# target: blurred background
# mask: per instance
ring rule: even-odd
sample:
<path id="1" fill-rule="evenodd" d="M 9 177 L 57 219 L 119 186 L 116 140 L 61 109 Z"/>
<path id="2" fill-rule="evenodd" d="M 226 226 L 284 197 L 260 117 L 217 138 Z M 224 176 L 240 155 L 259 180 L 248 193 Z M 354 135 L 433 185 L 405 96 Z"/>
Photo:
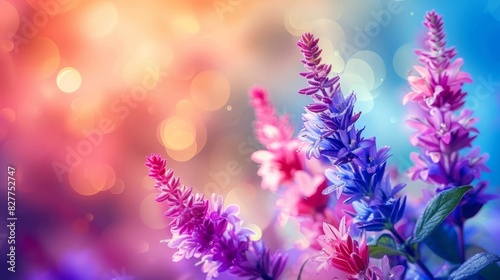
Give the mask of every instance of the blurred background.
<path id="1" fill-rule="evenodd" d="M 410 112 L 400 101 L 409 90 L 405 79 L 416 59 L 411 50 L 420 46 L 425 33 L 422 23 L 425 12 L 434 9 L 444 17 L 448 43 L 456 47 L 475 83 L 466 85 L 467 105 L 480 120 L 477 126 L 481 133 L 474 143 L 491 156 L 488 163 L 492 171 L 482 177 L 490 180 L 489 193 L 496 193 L 500 184 L 500 156 L 497 144 L 500 134 L 500 79 L 499 64 L 500 0 L 450 1 L 327 0 L 167 0 L 134 1 L 130 0 L 0 0 L 0 155 L 1 201 L 7 201 L 7 165 L 16 169 L 16 274 L 7 273 L 8 230 L 0 225 L 1 279 L 205 279 L 195 261 L 171 262 L 173 251 L 160 241 L 170 237 L 162 205 L 154 201 L 156 194 L 143 161 L 151 153 L 161 153 L 184 183 L 207 195 L 213 192 L 224 195 L 226 203 L 239 203 L 245 225 L 261 235 L 271 248 L 293 253 L 284 273 L 292 280 L 305 257 L 293 247 L 299 236 L 292 223 L 281 229 L 275 223 L 274 196 L 260 189 L 256 164 L 249 159 L 251 153 L 261 148 L 252 133 L 253 112 L 248 105 L 248 90 L 255 85 L 267 88 L 280 113 L 288 113 L 299 131 L 303 107 L 311 100 L 296 93 L 306 82 L 297 75 L 303 68 L 296 43 L 303 32 L 312 32 L 320 39 L 324 61 L 333 64 L 333 72 L 341 73 L 343 92 L 356 91 L 358 98 L 357 109 L 363 112 L 359 123 L 366 126 L 365 135 L 375 135 L 380 145 L 391 145 L 394 156 L 388 162 L 403 172 L 410 166 L 409 153 L 414 149 L 407 140 L 412 131 L 403 124 Z M 496 241 L 500 230 L 497 220 L 499 201 L 493 201 L 466 225 L 468 240 L 499 254 L 500 246 Z M 410 183 L 409 189 L 419 193 L 422 183 Z M 1 209 L 3 221 L 7 216 L 7 209 Z"/>

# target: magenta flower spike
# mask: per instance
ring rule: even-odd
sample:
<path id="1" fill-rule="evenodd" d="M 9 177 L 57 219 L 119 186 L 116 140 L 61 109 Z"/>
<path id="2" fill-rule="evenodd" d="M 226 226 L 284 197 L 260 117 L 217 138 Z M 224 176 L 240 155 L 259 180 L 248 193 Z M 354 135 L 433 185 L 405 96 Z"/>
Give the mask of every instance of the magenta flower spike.
<path id="1" fill-rule="evenodd" d="M 155 186 L 160 192 L 156 199 L 159 203 L 165 201 L 169 207 L 165 215 L 173 220 L 170 223 L 170 230 L 173 236 L 167 241 L 169 247 L 179 250 L 173 255 L 173 261 L 179 261 L 183 259 L 197 258 L 207 279 L 211 279 L 217 277 L 219 273 L 226 271 L 243 279 L 278 279 L 282 273 L 286 262 L 286 257 L 276 253 L 271 255 L 263 242 L 250 240 L 251 231 L 240 226 L 242 222 L 238 216 L 240 207 L 233 205 L 223 208 L 223 200 L 221 196 L 212 195 L 210 200 L 205 199 L 202 194 L 192 194 L 193 188 L 182 185 L 179 178 L 175 176 L 172 169 L 166 169 L 166 160 L 159 155 L 152 155 L 148 157 L 145 165 L 150 168 L 149 176 L 156 181 Z"/>
<path id="2" fill-rule="evenodd" d="M 253 160 L 261 165 L 257 174 L 262 177 L 261 185 L 263 189 L 268 189 L 272 192 L 276 192 L 280 186 L 287 188 L 296 188 L 304 196 L 309 197 L 315 194 L 317 190 L 325 182 L 324 169 L 321 162 L 316 159 L 309 161 L 306 160 L 304 153 L 300 150 L 301 142 L 295 138 L 292 138 L 293 128 L 290 123 L 287 115 L 278 117 L 274 107 L 268 99 L 267 92 L 259 88 L 255 88 L 251 90 L 251 104 L 254 108 L 256 119 L 254 126 L 254 132 L 256 137 L 265 149 L 254 152 L 251 157 Z"/>
<path id="3" fill-rule="evenodd" d="M 254 110 L 256 119 L 254 126 L 255 135 L 261 144 L 263 144 L 266 149 L 271 150 L 277 149 L 282 145 L 292 140 L 293 132 L 293 128 L 289 121 L 288 115 L 278 116 L 274 107 L 269 101 L 267 92 L 263 89 L 255 87 L 250 92 L 251 99 L 250 103 Z"/>

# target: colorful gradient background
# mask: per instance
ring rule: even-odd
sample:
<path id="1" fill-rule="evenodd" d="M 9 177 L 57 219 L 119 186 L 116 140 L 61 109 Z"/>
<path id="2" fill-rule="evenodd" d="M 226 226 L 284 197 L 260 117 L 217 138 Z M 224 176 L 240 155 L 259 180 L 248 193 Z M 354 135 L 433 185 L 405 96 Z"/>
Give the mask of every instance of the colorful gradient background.
<path id="1" fill-rule="evenodd" d="M 163 206 L 153 201 L 156 194 L 143 163 L 149 153 L 162 153 L 186 184 L 205 194 L 216 192 L 225 196 L 226 202 L 239 204 L 246 225 L 262 235 L 271 248 L 293 253 L 286 269 L 286 275 L 295 275 L 305 256 L 292 248 L 299 237 L 292 223 L 282 229 L 275 226 L 273 205 L 276 197 L 260 189 L 255 164 L 249 160 L 250 153 L 260 148 L 252 134 L 253 113 L 248 104 L 248 91 L 254 84 L 267 88 L 279 111 L 290 114 L 297 128 L 301 126 L 301 114 L 309 99 L 296 93 L 305 83 L 297 74 L 302 68 L 296 42 L 303 32 L 309 31 L 320 37 L 325 61 L 332 63 L 334 72 L 341 73 L 344 92 L 355 90 L 358 94 L 358 109 L 364 111 L 360 123 L 367 126 L 366 135 L 375 135 L 380 144 L 392 146 L 391 164 L 403 171 L 410 166 L 408 154 L 414 149 L 407 140 L 412 131 L 403 124 L 410 111 L 400 103 L 408 89 L 405 77 L 416 60 L 411 50 L 419 46 L 425 33 L 421 24 L 425 12 L 433 8 L 444 16 L 448 42 L 456 47 L 476 83 L 464 86 L 468 92 L 467 105 L 481 119 L 477 126 L 481 133 L 474 143 L 491 156 L 488 163 L 493 172 L 483 175 L 491 181 L 489 193 L 496 193 L 500 184 L 500 155 L 497 145 L 500 134 L 499 94 L 500 82 L 499 63 L 500 1 L 414 1 L 224 0 L 173 0 L 169 1 L 95 0 L 0 0 L 0 196 L 2 221 L 7 217 L 7 165 L 16 167 L 16 261 L 16 274 L 6 274 L 7 230 L 0 225 L 1 279 L 110 279 L 132 275 L 137 279 L 204 279 L 194 261 L 171 262 L 173 251 L 159 241 L 169 237 Z M 493 201 L 467 224 L 467 239 L 500 254 L 498 215 L 499 202 Z M 419 183 L 410 183 L 409 190 L 418 193 L 423 186 Z"/>

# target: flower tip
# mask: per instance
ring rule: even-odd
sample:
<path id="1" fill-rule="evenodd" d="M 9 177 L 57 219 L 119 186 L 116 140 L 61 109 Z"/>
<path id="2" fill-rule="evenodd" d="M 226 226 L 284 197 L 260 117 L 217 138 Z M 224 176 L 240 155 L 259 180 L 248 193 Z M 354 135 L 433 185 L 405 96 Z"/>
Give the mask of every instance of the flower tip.
<path id="1" fill-rule="evenodd" d="M 250 91 L 250 95 L 252 98 L 265 99 L 265 98 L 267 95 L 267 94 L 266 90 L 258 86 L 253 86 Z"/>

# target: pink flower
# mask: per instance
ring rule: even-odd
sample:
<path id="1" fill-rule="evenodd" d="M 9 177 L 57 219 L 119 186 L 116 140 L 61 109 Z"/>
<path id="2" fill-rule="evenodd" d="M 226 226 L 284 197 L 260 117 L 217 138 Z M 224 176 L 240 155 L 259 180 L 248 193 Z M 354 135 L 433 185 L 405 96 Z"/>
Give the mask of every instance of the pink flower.
<path id="1" fill-rule="evenodd" d="M 297 141 L 290 141 L 281 145 L 279 149 L 269 150 L 261 150 L 254 152 L 251 156 L 252 160 L 261 165 L 257 173 L 258 175 L 262 177 L 261 187 L 264 189 L 268 189 L 273 192 L 277 191 L 280 185 L 292 182 L 296 171 L 304 169 L 300 156 L 297 152 L 301 144 Z"/>
<path id="2" fill-rule="evenodd" d="M 429 70 L 422 66 L 417 65 L 413 67 L 420 76 L 409 76 L 408 79 L 412 91 L 404 96 L 403 101 L 404 105 L 410 101 L 419 102 L 424 102 L 430 107 L 432 106 L 441 107 L 447 104 L 454 110 L 460 107 L 464 104 L 463 98 L 465 97 L 465 93 L 461 92 L 462 83 L 473 83 L 469 73 L 460 71 L 463 64 L 463 59 L 460 58 L 456 60 L 441 72 L 434 72 Z"/>
<path id="3" fill-rule="evenodd" d="M 369 263 L 369 251 L 364 232 L 357 240 L 352 238 L 350 235 L 350 227 L 347 227 L 345 217 L 343 217 L 340 222 L 338 229 L 327 223 L 323 223 L 323 230 L 325 234 L 318 238 L 319 242 L 322 247 L 322 251 L 313 256 L 313 260 L 322 263 L 318 266 L 317 271 L 334 267 L 354 277 L 360 275 L 364 275 Z"/>
<path id="4" fill-rule="evenodd" d="M 251 105 L 254 109 L 256 118 L 254 125 L 255 134 L 260 143 L 262 143 L 267 149 L 271 150 L 279 148 L 282 144 L 291 140 L 293 133 L 293 127 L 290 125 L 288 116 L 286 115 L 279 117 L 277 115 L 275 109 L 271 103 L 269 102 L 267 92 L 260 88 L 253 88 L 251 91 Z"/>
<path id="5" fill-rule="evenodd" d="M 460 70 L 463 65 L 463 61 L 460 57 L 451 63 L 451 59 L 457 54 L 454 48 L 446 48 L 445 34 L 444 31 L 442 17 L 432 10 L 431 12 L 427 13 L 424 24 L 428 29 L 428 35 L 425 43 L 427 48 L 424 50 L 416 50 L 419 60 L 425 64 L 425 66 L 413 66 L 419 76 L 409 76 L 408 79 L 412 92 L 406 94 L 403 100 L 403 104 L 413 101 L 418 103 L 422 108 L 427 110 L 433 107 L 444 108 L 446 107 L 451 110 L 456 110 L 464 104 L 465 93 L 461 91 L 463 83 L 473 83 L 469 73 Z"/>

